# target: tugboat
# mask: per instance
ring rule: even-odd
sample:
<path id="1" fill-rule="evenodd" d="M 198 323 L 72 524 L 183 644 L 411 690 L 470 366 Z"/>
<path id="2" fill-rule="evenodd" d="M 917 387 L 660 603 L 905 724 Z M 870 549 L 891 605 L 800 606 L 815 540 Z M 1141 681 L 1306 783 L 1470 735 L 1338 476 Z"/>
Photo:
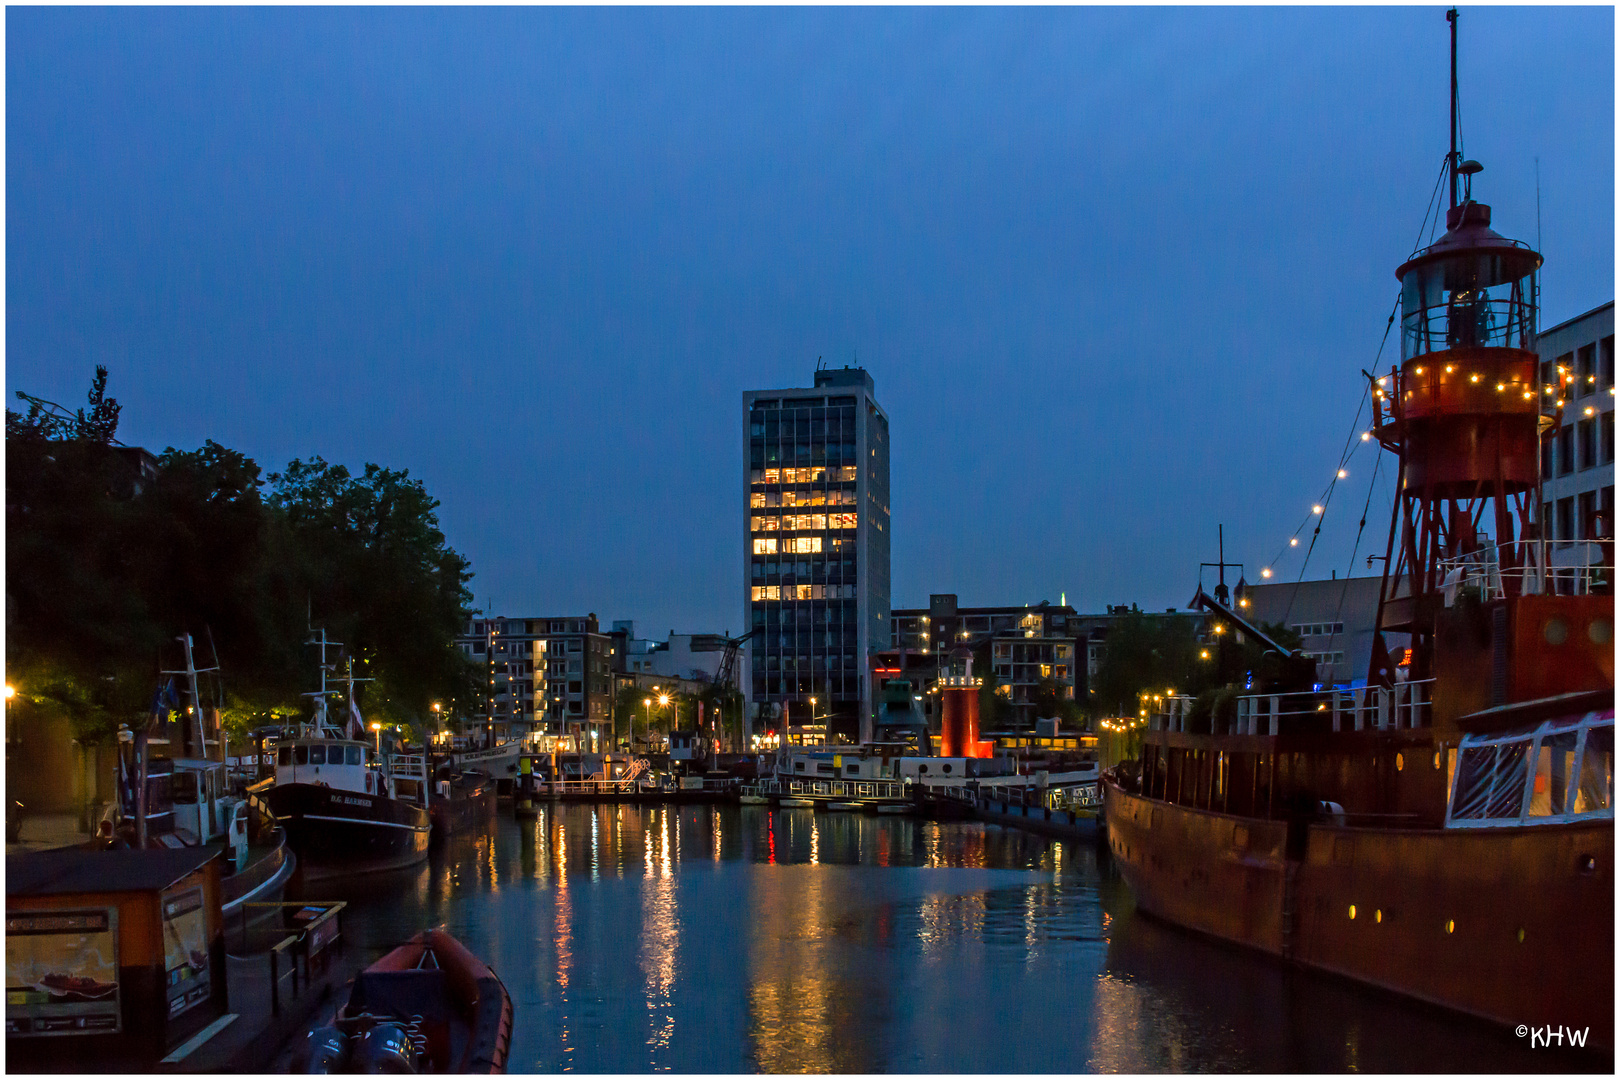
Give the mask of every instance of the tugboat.
<path id="1" fill-rule="evenodd" d="M 427 859 L 431 837 L 430 796 L 425 767 L 409 778 L 387 765 L 380 754 L 360 738 L 364 728 L 353 694 L 352 660 L 347 675 L 350 718 L 344 731 L 328 723 L 326 649 L 340 643 L 327 641 L 324 630 L 311 643 L 321 647 L 321 690 L 314 694 L 314 718 L 293 736 L 278 742 L 274 776 L 248 790 L 262 795 L 287 833 L 303 864 L 305 881 L 412 866 Z"/>
<path id="2" fill-rule="evenodd" d="M 506 1072 L 514 1015 L 509 993 L 493 970 L 443 929 L 423 931 L 361 972 L 355 979 L 348 1000 L 325 1027 L 309 1031 L 294 1071 L 309 1073 L 429 1073 L 496 1074 Z"/>
<path id="3" fill-rule="evenodd" d="M 1565 391 L 1537 375 L 1535 278 L 1542 256 L 1490 230 L 1490 208 L 1471 199 L 1471 181 L 1482 168 L 1457 154 L 1454 125 L 1446 234 L 1402 265 L 1401 365 L 1369 383 L 1376 415 L 1370 436 L 1398 456 L 1399 472 L 1371 666 L 1364 690 L 1272 687 L 1267 695 L 1241 698 L 1230 716 L 1173 697 L 1152 715 L 1139 762 L 1120 765 L 1104 777 L 1108 839 L 1116 864 L 1143 911 L 1194 930 L 1507 1026 L 1555 1024 L 1585 1045 L 1612 1051 L 1614 1043 L 1614 681 L 1612 541 L 1608 566 L 1549 568 L 1539 491 L 1540 440 L 1558 431 Z M 1226 596 L 1200 590 L 1213 649 L 1242 637 L 1269 641 Z M 1398 663 L 1383 644 L 1386 633 L 1411 641 Z"/>

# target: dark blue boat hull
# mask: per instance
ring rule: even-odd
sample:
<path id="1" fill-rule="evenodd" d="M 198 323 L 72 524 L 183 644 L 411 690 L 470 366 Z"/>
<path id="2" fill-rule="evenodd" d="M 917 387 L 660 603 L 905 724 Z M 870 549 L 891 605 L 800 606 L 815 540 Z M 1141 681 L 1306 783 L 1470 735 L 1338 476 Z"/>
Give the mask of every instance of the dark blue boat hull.
<path id="1" fill-rule="evenodd" d="M 427 859 L 431 833 L 429 812 L 413 804 L 394 799 L 311 784 L 295 783 L 273 786 L 265 796 L 301 862 L 305 880 L 408 867 Z"/>

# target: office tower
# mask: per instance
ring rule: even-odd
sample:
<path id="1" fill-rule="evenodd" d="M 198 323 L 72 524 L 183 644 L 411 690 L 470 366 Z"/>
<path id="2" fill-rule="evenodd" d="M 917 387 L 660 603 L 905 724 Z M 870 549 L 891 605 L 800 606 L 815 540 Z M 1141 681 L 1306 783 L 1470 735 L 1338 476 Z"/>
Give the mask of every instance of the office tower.
<path id="1" fill-rule="evenodd" d="M 744 685 L 754 732 L 808 728 L 811 740 L 821 728 L 829 739 L 853 741 L 869 736 L 872 702 L 870 653 L 889 644 L 889 456 L 887 416 L 876 401 L 872 378 L 863 368 L 817 369 L 812 387 L 759 390 L 744 393 L 744 496 L 747 502 L 744 565 L 747 626 L 753 630 Z"/>

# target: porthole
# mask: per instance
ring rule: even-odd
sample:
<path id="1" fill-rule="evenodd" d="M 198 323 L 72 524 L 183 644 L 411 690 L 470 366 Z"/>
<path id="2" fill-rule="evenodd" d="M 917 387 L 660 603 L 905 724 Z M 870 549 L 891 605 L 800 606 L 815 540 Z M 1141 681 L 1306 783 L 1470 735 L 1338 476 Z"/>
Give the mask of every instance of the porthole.
<path id="1" fill-rule="evenodd" d="M 1395 766 L 1398 772 L 1404 770 L 1404 755 L 1398 751 L 1395 757 Z"/>
<path id="2" fill-rule="evenodd" d="M 952 764 L 947 763 L 942 766 L 942 771 L 945 773 L 952 773 Z"/>
<path id="3" fill-rule="evenodd" d="M 1437 749 L 1433 756 L 1433 766 L 1437 771 L 1441 766 L 1441 754 Z"/>
<path id="4" fill-rule="evenodd" d="M 1578 857 L 1577 862 L 1577 867 L 1579 872 L 1584 875 L 1589 875 L 1594 873 L 1596 869 L 1596 862 L 1595 857 L 1589 854 L 1583 854 Z"/>
<path id="5" fill-rule="evenodd" d="M 1543 637 L 1548 644 L 1556 646 L 1564 644 L 1568 637 L 1568 623 L 1561 617 L 1554 616 L 1546 621 L 1543 626 Z"/>
<path id="6" fill-rule="evenodd" d="M 1445 931 L 1448 935 L 1454 933 L 1455 927 L 1455 920 L 1447 920 L 1445 927 Z"/>
<path id="7" fill-rule="evenodd" d="M 920 764 L 918 770 L 920 774 L 926 774 L 928 771 L 928 766 L 925 764 Z"/>
<path id="8" fill-rule="evenodd" d="M 1357 910 L 1355 904 L 1350 904 L 1348 910 L 1348 915 L 1349 919 L 1353 920 L 1356 918 Z"/>
<path id="9" fill-rule="evenodd" d="M 1589 639 L 1595 644 L 1602 646 L 1610 644 L 1612 637 L 1612 626 L 1609 620 L 1601 618 L 1596 618 L 1589 623 L 1587 629 Z"/>
<path id="10" fill-rule="evenodd" d="M 1526 934 L 1524 929 L 1520 928 L 1517 932 L 1517 941 L 1521 944 L 1524 942 Z"/>
<path id="11" fill-rule="evenodd" d="M 1379 910 L 1375 910 L 1375 923 L 1381 923 L 1382 917 L 1381 909 L 1377 909 Z"/>

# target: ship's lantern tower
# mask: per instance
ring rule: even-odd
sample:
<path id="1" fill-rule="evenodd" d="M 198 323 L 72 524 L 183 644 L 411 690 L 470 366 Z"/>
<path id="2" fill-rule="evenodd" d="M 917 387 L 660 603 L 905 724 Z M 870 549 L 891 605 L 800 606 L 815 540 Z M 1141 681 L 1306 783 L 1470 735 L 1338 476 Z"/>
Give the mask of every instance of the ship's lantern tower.
<path id="1" fill-rule="evenodd" d="M 1379 627 L 1412 635 L 1412 679 L 1426 678 L 1432 671 L 1433 625 L 1446 579 L 1464 559 L 1473 559 L 1510 595 L 1524 587 L 1523 569 L 1535 560 L 1530 548 L 1540 461 L 1538 430 L 1544 398 L 1538 381 L 1536 283 L 1540 254 L 1491 230 L 1491 207 L 1471 199 L 1471 180 L 1481 167 L 1472 161 L 1456 166 L 1469 190 L 1447 214 L 1445 235 L 1396 270 L 1402 289 L 1401 364 L 1374 384 L 1375 435 L 1400 458 L 1400 478 Z"/>

